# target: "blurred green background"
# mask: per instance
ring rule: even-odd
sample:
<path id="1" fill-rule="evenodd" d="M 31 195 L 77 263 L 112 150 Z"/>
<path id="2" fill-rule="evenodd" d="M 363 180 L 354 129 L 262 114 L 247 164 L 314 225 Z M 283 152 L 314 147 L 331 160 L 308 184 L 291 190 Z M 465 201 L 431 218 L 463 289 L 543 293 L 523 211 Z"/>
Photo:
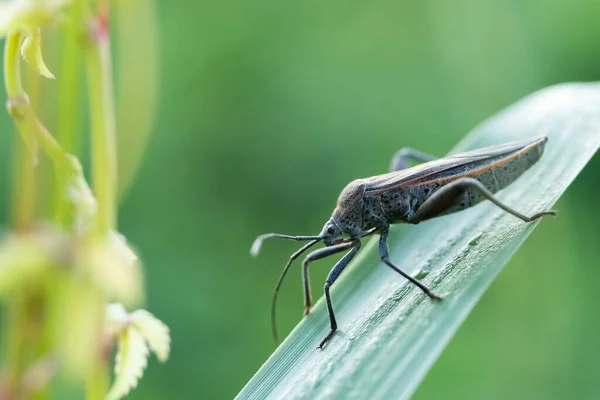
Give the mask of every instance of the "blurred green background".
<path id="1" fill-rule="evenodd" d="M 161 76 L 156 124 L 140 173 L 121 206 L 120 229 L 139 250 L 146 267 L 148 308 L 172 328 L 172 356 L 165 366 L 151 360 L 146 375 L 130 399 L 232 399 L 275 348 L 269 328 L 269 303 L 274 282 L 295 243 L 267 242 L 259 259 L 249 258 L 249 247 L 257 234 L 273 231 L 295 234 L 316 234 L 332 210 L 339 191 L 352 179 L 386 172 L 393 152 L 406 145 L 433 154 L 444 155 L 477 123 L 534 90 L 559 82 L 600 79 L 600 3 L 583 1 L 460 1 L 282 2 L 270 0 L 222 2 L 157 2 Z M 599 286 L 599 214 L 597 210 L 599 159 L 594 160 L 559 202 L 560 219 L 542 222 L 483 298 L 419 388 L 415 399 L 552 399 L 600 397 Z M 279 311 L 281 330 L 287 333 L 303 315 L 300 270 L 298 266 L 283 287 Z M 7 194 L 11 124 L 5 113 L 0 113 L 2 189 Z M 320 297 L 323 280 L 333 259 L 311 270 L 315 295 Z M 0 196 L 1 207 L 7 211 L 7 196 Z"/>

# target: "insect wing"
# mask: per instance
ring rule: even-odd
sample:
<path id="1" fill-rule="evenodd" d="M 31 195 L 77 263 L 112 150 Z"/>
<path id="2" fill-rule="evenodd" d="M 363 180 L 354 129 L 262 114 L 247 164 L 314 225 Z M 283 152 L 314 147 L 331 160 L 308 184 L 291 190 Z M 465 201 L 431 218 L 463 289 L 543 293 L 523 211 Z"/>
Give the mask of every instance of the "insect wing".
<path id="1" fill-rule="evenodd" d="M 366 192 L 374 194 L 399 187 L 406 184 L 427 179 L 470 164 L 476 164 L 497 158 L 508 156 L 531 146 L 543 143 L 548 139 L 542 137 L 532 140 L 513 142 L 483 148 L 457 154 L 421 164 L 414 167 L 377 176 L 367 179 Z"/>

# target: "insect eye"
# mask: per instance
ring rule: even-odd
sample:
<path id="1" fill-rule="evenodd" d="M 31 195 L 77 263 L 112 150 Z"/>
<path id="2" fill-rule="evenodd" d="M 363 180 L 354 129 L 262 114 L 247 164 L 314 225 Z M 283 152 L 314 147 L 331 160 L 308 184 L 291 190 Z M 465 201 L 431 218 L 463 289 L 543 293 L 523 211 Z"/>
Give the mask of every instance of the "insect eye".
<path id="1" fill-rule="evenodd" d="M 327 233 L 331 235 L 335 233 L 335 228 L 331 226 L 327 229 Z"/>

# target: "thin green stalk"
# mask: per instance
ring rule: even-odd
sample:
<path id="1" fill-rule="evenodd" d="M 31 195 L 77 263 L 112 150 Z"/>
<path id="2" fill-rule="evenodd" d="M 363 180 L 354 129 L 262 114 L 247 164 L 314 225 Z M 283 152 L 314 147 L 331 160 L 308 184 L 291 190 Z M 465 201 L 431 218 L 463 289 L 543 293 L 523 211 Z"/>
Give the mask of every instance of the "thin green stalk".
<path id="1" fill-rule="evenodd" d="M 117 170 L 115 114 L 113 88 L 113 81 L 110 52 L 110 44 L 108 28 L 108 2 L 99 2 L 99 13 L 91 21 L 91 37 L 85 43 L 86 62 L 90 109 L 91 129 L 92 165 L 93 188 L 98 206 L 96 225 L 96 235 L 105 236 L 112 230 L 116 228 L 117 222 L 116 200 Z M 109 383 L 109 375 L 108 364 L 104 357 L 100 354 L 86 382 L 86 390 L 88 399 L 103 399 L 108 391 Z"/>
<path id="2" fill-rule="evenodd" d="M 36 176 L 35 169 L 36 155 L 21 139 L 17 137 L 13 145 L 12 182 L 10 214 L 11 226 L 18 231 L 24 231 L 30 229 L 35 217 L 36 201 Z"/>
<path id="3" fill-rule="evenodd" d="M 42 384 L 36 388 L 35 392 L 30 392 L 28 377 L 32 368 L 43 358 L 48 355 L 50 348 L 47 332 L 43 329 L 44 325 L 44 295 L 34 288 L 22 294 L 26 301 L 23 311 L 21 333 L 28 332 L 27 341 L 23 343 L 27 350 L 25 370 L 23 372 L 23 378 L 19 386 L 20 394 L 33 400 L 42 400 L 47 399 L 49 395 L 47 385 Z M 43 189 L 40 185 L 51 171 L 45 173 L 36 167 L 37 161 L 36 153 L 29 151 L 24 145 L 22 140 L 17 140 L 21 148 L 26 152 L 24 157 L 28 158 L 22 162 L 21 170 L 14 173 L 22 176 L 19 185 L 27 187 L 28 193 L 22 193 L 20 201 L 31 202 L 31 222 L 32 228 L 42 215 L 47 215 L 51 208 L 43 202 L 38 202 L 36 197 L 43 198 Z M 23 69 L 23 86 L 27 86 L 27 94 L 33 111 L 36 115 L 39 111 L 40 87 L 40 78 L 38 72 L 30 68 Z M 29 175 L 23 177 L 25 173 Z"/>
<path id="4" fill-rule="evenodd" d="M 98 204 L 97 229 L 99 234 L 105 234 L 116 227 L 117 222 L 116 209 L 116 136 L 112 70 L 111 66 L 110 45 L 107 24 L 107 16 L 100 16 L 96 18 L 94 35 L 88 43 L 86 51 L 86 60 L 88 76 L 92 143 L 92 166 L 93 188 Z"/>
<path id="5" fill-rule="evenodd" d="M 13 184 L 11 210 L 11 220 L 13 228 L 17 230 L 24 230 L 29 229 L 34 219 L 35 209 L 35 162 L 36 156 L 34 149 L 33 142 L 28 145 L 21 140 L 16 140 L 15 143 L 12 186 Z M 16 34 L 8 37 L 5 44 L 4 63 L 4 79 L 10 107 L 11 99 L 27 98 L 22 86 L 22 81 L 20 67 L 20 47 L 23 36 Z"/>
<path id="6" fill-rule="evenodd" d="M 71 154 L 77 155 L 79 144 L 76 132 L 76 121 L 79 114 L 79 106 L 77 84 L 79 80 L 79 69 L 78 46 L 76 39 L 75 30 L 70 27 L 67 31 L 62 34 L 62 55 L 60 81 L 59 80 L 60 87 L 58 91 L 58 118 L 57 139 L 63 149 Z M 58 224 L 63 226 L 68 223 L 68 206 L 64 194 L 64 190 L 65 182 L 57 181 L 54 186 L 54 194 L 53 208 L 56 213 L 56 220 Z M 71 15 L 75 15 L 75 9 L 78 3 L 74 3 L 71 7 L 72 11 Z"/>
<path id="7" fill-rule="evenodd" d="M 5 87 L 9 98 L 24 95 L 24 91 L 22 87 L 22 84 L 20 68 L 20 58 L 19 49 L 23 38 L 21 34 L 16 33 L 7 37 L 5 45 L 4 62 L 4 72 Z"/>
<path id="8" fill-rule="evenodd" d="M 58 96 L 58 121 L 57 138 L 64 150 L 76 156 L 79 145 L 76 134 L 76 117 L 79 111 L 79 101 L 78 97 L 79 93 L 76 86 L 79 78 L 78 44 L 73 30 L 67 30 L 62 35 L 62 40 L 61 53 L 62 57 Z"/>
<path id="9" fill-rule="evenodd" d="M 27 326 L 26 309 L 26 299 L 22 295 L 11 297 L 8 307 L 7 317 L 5 318 L 7 326 L 6 349 L 7 359 L 6 370 L 8 374 L 8 381 L 7 383 L 11 393 L 14 393 L 26 369 L 26 338 L 23 333 L 27 331 L 23 329 Z"/>

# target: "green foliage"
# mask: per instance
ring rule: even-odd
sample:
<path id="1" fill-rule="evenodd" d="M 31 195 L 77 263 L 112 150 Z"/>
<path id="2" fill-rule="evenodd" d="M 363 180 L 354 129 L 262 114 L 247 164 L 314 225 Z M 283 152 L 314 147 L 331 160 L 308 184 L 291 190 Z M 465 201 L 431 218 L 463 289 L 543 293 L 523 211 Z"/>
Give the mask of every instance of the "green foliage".
<path id="1" fill-rule="evenodd" d="M 473 0 L 414 2 L 371 1 L 285 2 L 274 0 L 199 2 L 158 1 L 153 8 L 144 0 L 111 1 L 111 42 L 114 59 L 119 185 L 126 185 L 139 148 L 129 131 L 147 126 L 145 104 L 159 105 L 149 112 L 155 122 L 141 167 L 120 203 L 118 228 L 143 260 L 147 308 L 168 323 L 176 345 L 165 367 L 151 357 L 144 378 L 127 399 L 203 398 L 232 399 L 275 349 L 269 326 L 269 293 L 294 243 L 270 244 L 257 260 L 248 257 L 248 248 L 258 233 L 274 231 L 312 235 L 329 216 L 340 191 L 350 180 L 385 172 L 393 153 L 405 145 L 439 156 L 447 153 L 476 124 L 528 93 L 559 82 L 600 80 L 598 47 L 600 3 L 582 0 L 562 1 Z M 415 394 L 415 399 L 554 399 L 598 397 L 597 372 L 599 319 L 594 317 L 600 299 L 597 239 L 600 235 L 597 206 L 600 159 L 596 156 L 556 205 L 561 218 L 543 222 L 526 241 L 478 303 Z M 63 25 L 42 28 L 44 59 L 57 80 L 35 81 L 24 68 L 26 89 L 40 119 L 65 150 L 80 157 L 88 182 L 92 183 L 89 154 L 88 114 L 80 40 Z M 10 116 L 0 111 L 0 223 L 6 228 L 16 219 L 12 204 L 35 199 L 35 207 L 50 220 L 47 187 L 52 168 L 45 156 L 40 154 L 36 190 L 26 197 L 9 186 L 16 154 Z M 295 264 L 281 291 L 278 316 L 282 337 L 300 321 L 303 309 L 299 265 Z M 318 298 L 332 260 L 323 260 L 311 271 L 314 299 Z M 83 395 L 60 377 L 54 377 L 56 398 L 79 400 Z M 137 73 L 147 51 L 153 51 L 158 62 L 149 70 Z M 154 33 L 148 35 L 143 17 L 155 11 Z M 2 332 L 14 307 L 2 305 Z M 139 86 L 154 71 L 161 84 Z M 126 75 L 120 68 L 133 67 Z M 6 15 L 0 11 L 0 27 Z"/>
<path id="2" fill-rule="evenodd" d="M 390 242 L 391 256 L 395 263 L 410 273 L 425 275 L 424 283 L 445 298 L 441 304 L 432 303 L 418 290 L 400 278 L 373 257 L 376 239 L 372 240 L 364 253 L 336 283 L 332 291 L 340 331 L 323 352 L 314 349 L 328 329 L 326 308 L 321 300 L 310 315 L 302 321 L 240 393 L 238 399 L 271 397 L 313 399 L 362 398 L 381 399 L 410 397 L 444 347 L 493 280 L 537 224 L 526 224 L 503 212 L 493 205 L 484 203 L 471 210 L 413 226 L 395 227 L 393 238 Z M 600 86 L 596 84 L 559 85 L 540 91 L 484 122 L 455 148 L 454 152 L 481 147 L 492 144 L 545 135 L 549 138 L 545 153 L 539 162 L 498 196 L 502 201 L 527 214 L 547 209 L 556 201 L 600 146 Z"/>
<path id="3" fill-rule="evenodd" d="M 144 297 L 142 272 L 138 257 L 121 234 L 116 231 L 117 213 L 116 131 L 110 46 L 108 2 L 83 0 L 45 1 L 12 0 L 0 4 L 0 36 L 6 36 L 4 58 L 4 79 L 7 96 L 7 110 L 19 131 L 23 143 L 17 143 L 14 195 L 12 224 L 0 245 L 0 296 L 9 315 L 4 331 L 7 356 L 3 367 L 5 376 L 0 382 L 0 398 L 48 397 L 57 373 L 87 389 L 87 399 L 119 399 L 135 387 L 142 375 L 149 349 L 153 350 L 161 361 L 167 361 L 170 345 L 169 329 L 147 311 L 139 310 L 129 315 L 122 304 L 113 304 L 105 311 L 108 300 L 122 302 L 128 306 L 138 305 Z M 73 102 L 63 99 L 61 133 L 58 141 L 41 121 L 38 113 L 45 105 L 37 106 L 26 91 L 21 72 L 21 58 L 25 59 L 34 72 L 30 77 L 32 93 L 38 94 L 37 75 L 54 79 L 42 56 L 42 33 L 51 23 L 59 25 L 70 42 L 79 44 L 79 52 L 72 50 L 65 55 L 64 69 L 73 73 L 73 58 L 83 56 L 86 62 L 90 114 L 93 187 L 88 185 L 80 159 L 63 148 L 64 143 L 72 150 L 75 137 L 82 136 L 67 119 L 75 119 Z M 108 393 L 108 374 L 109 356 L 115 342 L 118 346 L 113 389 Z M 38 167 L 49 161 L 52 175 L 46 174 Z M 35 198 L 35 192 L 42 188 L 45 196 Z M 37 208 L 36 200 L 51 206 Z M 127 22 L 132 23 L 137 15 L 133 12 Z M 135 1 L 131 8 L 146 6 Z M 141 130 L 150 128 L 147 121 Z M 52 192 L 53 202 L 46 199 Z M 151 112 L 145 109 L 147 120 Z M 150 27 L 152 20 L 143 22 Z M 143 151 L 137 150 L 137 159 Z"/>

